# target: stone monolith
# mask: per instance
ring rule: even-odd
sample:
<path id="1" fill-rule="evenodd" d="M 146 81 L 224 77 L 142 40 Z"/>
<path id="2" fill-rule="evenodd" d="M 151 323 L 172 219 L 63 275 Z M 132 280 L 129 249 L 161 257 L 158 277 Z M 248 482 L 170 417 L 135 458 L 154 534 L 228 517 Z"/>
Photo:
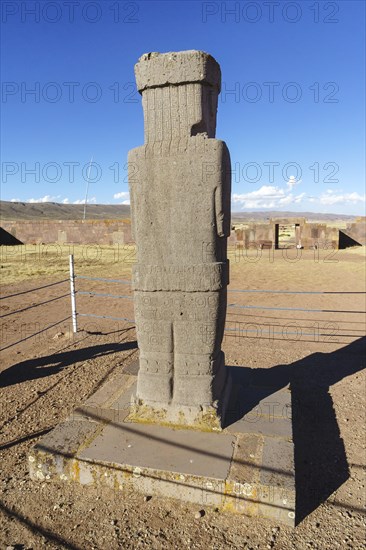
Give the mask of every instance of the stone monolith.
<path id="1" fill-rule="evenodd" d="M 133 273 L 136 327 L 140 354 L 137 387 L 129 418 L 135 421 L 178 424 L 205 429 L 220 429 L 226 381 L 225 359 L 221 347 L 225 322 L 228 278 L 227 239 L 230 233 L 230 157 L 225 142 L 215 139 L 217 105 L 222 73 L 218 64 L 208 53 L 193 51 L 144 54 L 135 66 L 137 86 L 141 94 L 144 114 L 145 144 L 130 151 L 128 158 L 133 236 L 137 246 L 137 261 Z"/>

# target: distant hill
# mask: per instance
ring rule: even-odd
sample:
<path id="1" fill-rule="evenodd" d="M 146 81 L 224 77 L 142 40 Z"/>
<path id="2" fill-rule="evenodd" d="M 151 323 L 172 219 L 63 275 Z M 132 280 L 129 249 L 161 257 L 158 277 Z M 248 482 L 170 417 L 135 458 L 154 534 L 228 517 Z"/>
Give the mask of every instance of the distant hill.
<path id="1" fill-rule="evenodd" d="M 0 201 L 0 219 L 5 220 L 35 220 L 39 219 L 60 220 L 83 220 L 84 205 L 53 203 L 30 203 L 16 202 Z M 102 205 L 88 204 L 86 211 L 86 219 L 102 220 L 103 219 L 125 219 L 130 217 L 130 207 L 127 205 Z"/>
<path id="2" fill-rule="evenodd" d="M 340 221 L 353 221 L 358 216 L 327 213 L 302 212 L 284 211 L 262 211 L 260 212 L 232 212 L 231 216 L 232 218 L 232 223 L 243 223 L 252 221 L 255 222 L 262 222 L 267 221 L 271 218 L 280 218 L 301 217 L 305 218 L 309 221 L 322 221 L 327 222 L 339 220 Z"/>
<path id="3" fill-rule="evenodd" d="M 79 220 L 83 219 L 84 205 L 65 204 L 57 203 L 31 203 L 0 201 L 0 219 L 7 220 L 34 220 L 39 219 L 62 220 Z M 322 221 L 326 222 L 338 220 L 349 221 L 355 220 L 356 216 L 335 214 L 326 214 L 307 212 L 275 211 L 264 211 L 260 212 L 232 212 L 232 223 L 258 222 L 260 221 L 264 222 L 273 217 L 304 217 L 310 221 Z M 129 205 L 87 204 L 86 218 L 90 220 L 115 219 L 124 219 L 130 217 L 130 209 Z"/>

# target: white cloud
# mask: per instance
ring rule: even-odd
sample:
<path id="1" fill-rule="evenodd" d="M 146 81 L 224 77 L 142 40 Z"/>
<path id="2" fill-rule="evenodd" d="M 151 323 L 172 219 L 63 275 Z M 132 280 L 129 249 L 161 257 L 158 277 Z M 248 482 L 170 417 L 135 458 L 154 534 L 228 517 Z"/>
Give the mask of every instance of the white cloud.
<path id="1" fill-rule="evenodd" d="M 31 198 L 26 201 L 26 202 L 31 203 L 40 203 L 55 202 L 55 200 L 59 197 L 55 196 L 45 195 L 44 197 L 37 199 Z"/>
<path id="2" fill-rule="evenodd" d="M 72 202 L 72 204 L 85 204 L 85 199 L 77 199 L 77 200 Z M 91 203 L 95 204 L 96 202 L 96 197 L 92 197 L 87 200 L 87 204 L 91 204 Z"/>
<path id="3" fill-rule="evenodd" d="M 306 198 L 306 192 L 305 194 L 304 192 L 300 194 L 295 197 L 294 198 L 294 202 L 298 204 L 298 203 L 302 202 L 303 199 Z"/>
<path id="4" fill-rule="evenodd" d="M 117 194 L 116 192 L 113 196 L 114 199 L 124 199 L 121 204 L 128 205 L 130 204 L 130 196 L 129 192 L 118 192 Z"/>
<path id="5" fill-rule="evenodd" d="M 319 196 L 319 200 L 320 204 L 324 205 L 345 204 L 350 204 L 348 203 L 355 204 L 365 202 L 365 195 L 361 195 L 357 192 L 347 193 L 340 193 L 330 189 L 327 189 L 326 192 Z"/>
<path id="6" fill-rule="evenodd" d="M 294 202 L 294 198 L 291 192 L 290 194 L 282 198 L 278 201 L 278 204 L 282 206 L 289 204 L 292 204 L 290 203 Z"/>
<path id="7" fill-rule="evenodd" d="M 60 195 L 56 196 L 45 195 L 45 196 L 37 199 L 31 198 L 26 200 L 27 203 L 42 203 L 55 202 L 65 204 L 85 204 L 85 199 L 78 199 L 74 201 L 70 201 L 70 199 L 69 198 L 65 198 L 61 199 Z M 94 205 L 96 202 L 96 197 L 92 197 L 87 200 L 88 205 L 89 204 L 93 203 Z M 20 202 L 20 200 L 18 199 L 12 199 L 12 202 Z"/>
<path id="8" fill-rule="evenodd" d="M 278 187 L 274 186 L 265 185 L 254 191 L 248 193 L 240 194 L 234 194 L 232 199 L 234 204 L 239 204 L 241 208 L 274 208 L 280 201 L 285 199 L 285 194 L 284 190 Z"/>
<path id="9" fill-rule="evenodd" d="M 9 201 L 11 202 L 20 202 L 22 201 L 18 198 L 14 198 Z"/>
<path id="10" fill-rule="evenodd" d="M 305 202 L 311 203 L 314 207 L 323 205 L 327 206 L 365 203 L 365 195 L 361 195 L 356 192 L 345 193 L 340 189 L 327 189 L 318 196 L 309 195 L 304 192 L 297 194 L 293 194 L 294 187 L 300 184 L 302 180 L 297 181 L 294 176 L 291 176 L 285 186 L 281 187 L 272 185 L 264 185 L 253 191 L 241 194 L 233 194 L 232 198 L 233 210 L 238 209 L 242 210 L 247 209 L 279 209 L 294 204 L 298 205 Z"/>
<path id="11" fill-rule="evenodd" d="M 290 177 L 287 183 L 286 184 L 290 191 L 292 191 L 293 187 L 294 187 L 300 183 L 301 183 L 301 180 L 296 180 L 295 176 L 290 176 Z"/>

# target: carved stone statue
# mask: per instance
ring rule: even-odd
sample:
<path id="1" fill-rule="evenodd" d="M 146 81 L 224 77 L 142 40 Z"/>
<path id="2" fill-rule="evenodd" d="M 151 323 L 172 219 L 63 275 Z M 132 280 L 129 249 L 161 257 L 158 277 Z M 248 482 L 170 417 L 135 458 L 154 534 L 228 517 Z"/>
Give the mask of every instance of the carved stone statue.
<path id="1" fill-rule="evenodd" d="M 145 144 L 130 151 L 128 156 L 133 236 L 137 245 L 137 260 L 133 275 L 135 313 L 140 359 L 137 387 L 130 416 L 132 420 L 184 425 L 206 429 L 219 429 L 226 376 L 224 355 L 221 348 L 225 322 L 228 278 L 227 239 L 230 233 L 230 158 L 225 142 L 215 139 L 217 105 L 221 81 L 220 66 L 210 55 L 200 51 L 143 54 L 135 67 L 136 79 L 144 110 Z"/>

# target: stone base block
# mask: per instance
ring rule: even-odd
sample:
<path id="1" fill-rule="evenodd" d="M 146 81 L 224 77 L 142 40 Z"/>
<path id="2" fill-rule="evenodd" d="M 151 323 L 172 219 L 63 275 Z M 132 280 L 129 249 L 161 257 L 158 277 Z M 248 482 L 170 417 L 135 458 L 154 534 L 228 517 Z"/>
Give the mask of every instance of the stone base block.
<path id="1" fill-rule="evenodd" d="M 142 401 L 135 397 L 132 401 L 130 412 L 127 418 L 129 422 L 156 424 L 180 428 L 193 429 L 203 431 L 221 431 L 221 417 L 218 413 L 218 410 L 213 407 L 191 407 L 171 404 L 167 407 L 164 403 L 159 408 L 159 403 L 155 403 L 154 407 L 147 405 Z"/>
<path id="2" fill-rule="evenodd" d="M 202 432 L 155 424 L 134 423 L 129 420 L 131 396 L 135 392 L 136 374 L 130 369 L 133 374 L 121 374 L 119 378 L 103 386 L 65 421 L 43 437 L 28 456 L 31 479 L 43 481 L 60 480 L 78 482 L 84 485 L 115 488 L 117 499 L 120 492 L 139 491 L 146 494 L 173 498 L 195 503 L 202 507 L 213 506 L 225 511 L 253 516 L 260 516 L 293 526 L 295 522 L 295 491 L 294 458 L 291 422 L 289 418 L 273 414 L 274 410 L 288 410 L 290 406 L 290 393 L 287 387 L 271 395 L 269 388 L 246 388 L 255 404 L 255 393 L 258 399 L 255 406 L 239 419 L 237 403 L 232 411 L 232 422 L 220 432 Z M 267 406 L 276 402 L 279 407 Z"/>

